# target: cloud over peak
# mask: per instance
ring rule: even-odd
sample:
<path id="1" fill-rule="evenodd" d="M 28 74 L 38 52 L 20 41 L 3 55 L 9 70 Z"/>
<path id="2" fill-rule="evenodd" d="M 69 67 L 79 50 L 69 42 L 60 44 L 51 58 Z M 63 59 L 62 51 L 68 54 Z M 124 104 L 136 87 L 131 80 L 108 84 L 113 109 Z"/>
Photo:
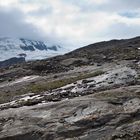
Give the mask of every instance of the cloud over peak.
<path id="1" fill-rule="evenodd" d="M 0 36 L 13 36 L 31 38 L 29 39 L 47 40 L 52 41 L 56 43 L 62 44 L 62 45 L 74 48 L 89 44 L 94 42 L 108 39 L 119 38 L 126 38 L 139 35 L 140 33 L 138 29 L 140 26 L 140 10 L 139 6 L 140 2 L 139 0 L 131 1 L 133 0 L 113 0 L 115 1 L 109 0 L 68 0 L 70 1 L 64 0 L 51 0 L 53 1 L 47 0 L 6 0 L 4 1 L 0 0 L 0 29 L 1 31 Z"/>

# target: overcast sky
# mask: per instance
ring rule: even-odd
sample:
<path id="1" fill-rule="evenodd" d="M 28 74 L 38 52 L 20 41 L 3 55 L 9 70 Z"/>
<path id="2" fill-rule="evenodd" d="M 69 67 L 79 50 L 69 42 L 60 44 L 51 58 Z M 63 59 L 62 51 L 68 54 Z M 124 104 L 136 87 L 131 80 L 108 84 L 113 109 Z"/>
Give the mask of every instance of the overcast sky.
<path id="1" fill-rule="evenodd" d="M 47 41 L 52 42 L 71 48 L 75 48 L 90 44 L 99 41 L 112 39 L 119 38 L 129 38 L 134 37 L 140 35 L 140 0 L 0 0 L 0 36 L 3 37 L 7 36 L 8 37 L 20 37 L 37 40 Z"/>

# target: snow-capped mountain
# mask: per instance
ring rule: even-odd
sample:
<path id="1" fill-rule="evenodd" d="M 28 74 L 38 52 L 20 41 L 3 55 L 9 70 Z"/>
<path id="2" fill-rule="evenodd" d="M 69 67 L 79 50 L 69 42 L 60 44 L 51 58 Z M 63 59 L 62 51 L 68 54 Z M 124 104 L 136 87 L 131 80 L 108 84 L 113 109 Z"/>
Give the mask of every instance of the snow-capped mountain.
<path id="1" fill-rule="evenodd" d="M 63 53 L 67 52 L 66 49 L 65 49 L 58 45 L 55 45 L 45 42 L 31 40 L 20 38 L 21 39 L 5 38 L 0 38 L 0 61 L 2 61 L 15 57 L 25 57 L 26 62 L 27 61 L 32 60 L 37 60 L 46 58 L 61 54 L 65 54 Z"/>

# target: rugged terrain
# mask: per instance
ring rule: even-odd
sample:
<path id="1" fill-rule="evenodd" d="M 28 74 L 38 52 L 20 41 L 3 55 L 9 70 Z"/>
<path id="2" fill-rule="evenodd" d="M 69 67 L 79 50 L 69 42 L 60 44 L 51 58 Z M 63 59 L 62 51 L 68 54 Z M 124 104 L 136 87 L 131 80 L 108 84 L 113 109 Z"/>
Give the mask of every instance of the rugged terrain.
<path id="1" fill-rule="evenodd" d="M 40 60 L 32 62 L 29 62 L 0 69 L 0 140 L 78 140 L 140 140 L 140 37 L 136 37 L 128 40 L 113 40 L 89 45 L 69 53 L 44 60 Z"/>

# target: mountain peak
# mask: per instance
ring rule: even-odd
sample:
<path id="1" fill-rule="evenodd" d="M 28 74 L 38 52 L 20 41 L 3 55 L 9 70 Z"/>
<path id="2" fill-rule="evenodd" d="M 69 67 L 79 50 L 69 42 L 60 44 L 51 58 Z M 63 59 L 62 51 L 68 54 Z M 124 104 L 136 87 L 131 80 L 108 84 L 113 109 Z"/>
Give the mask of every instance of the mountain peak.
<path id="1" fill-rule="evenodd" d="M 4 38 L 0 38 L 0 53 L 1 51 L 0 61 L 3 61 L 9 59 L 13 57 L 18 57 L 22 56 L 19 54 L 24 54 L 26 61 L 31 60 L 45 59 L 46 58 L 61 54 L 63 54 L 66 50 L 59 45 L 54 45 L 56 44 L 49 45 L 51 44 L 41 41 L 37 41 L 28 39 L 20 38 L 16 38 L 2 37 Z"/>

